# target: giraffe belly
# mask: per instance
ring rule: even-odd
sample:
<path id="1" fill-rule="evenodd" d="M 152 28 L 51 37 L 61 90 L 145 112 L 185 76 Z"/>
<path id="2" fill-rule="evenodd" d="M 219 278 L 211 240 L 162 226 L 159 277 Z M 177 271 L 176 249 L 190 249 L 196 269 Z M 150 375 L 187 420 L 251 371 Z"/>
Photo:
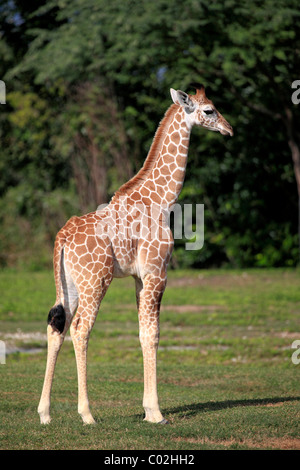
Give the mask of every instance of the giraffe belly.
<path id="1" fill-rule="evenodd" d="M 137 274 L 134 266 L 129 266 L 123 267 L 116 261 L 118 260 L 114 260 L 114 268 L 113 277 L 116 278 L 121 278 L 130 276 L 135 275 Z"/>
<path id="2" fill-rule="evenodd" d="M 120 278 L 134 275 L 138 275 L 137 254 L 137 242 L 132 240 L 124 241 L 121 243 L 119 239 L 118 243 L 112 243 L 113 247 L 114 259 L 114 270 L 113 277 Z"/>

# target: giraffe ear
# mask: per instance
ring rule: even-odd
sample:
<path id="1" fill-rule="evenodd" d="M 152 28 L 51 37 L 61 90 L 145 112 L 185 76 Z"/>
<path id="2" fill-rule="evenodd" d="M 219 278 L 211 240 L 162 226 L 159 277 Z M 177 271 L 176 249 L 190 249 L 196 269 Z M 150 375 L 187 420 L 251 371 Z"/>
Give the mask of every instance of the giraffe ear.
<path id="1" fill-rule="evenodd" d="M 170 91 L 171 96 L 173 101 L 175 104 L 179 104 L 179 102 L 177 96 L 177 91 L 175 89 L 171 88 Z"/>
<path id="2" fill-rule="evenodd" d="M 173 100 L 174 103 L 183 106 L 186 112 L 189 113 L 193 112 L 195 108 L 195 106 L 193 102 L 190 98 L 188 94 L 180 90 L 175 90 L 171 88 L 170 90 L 171 96 Z"/>

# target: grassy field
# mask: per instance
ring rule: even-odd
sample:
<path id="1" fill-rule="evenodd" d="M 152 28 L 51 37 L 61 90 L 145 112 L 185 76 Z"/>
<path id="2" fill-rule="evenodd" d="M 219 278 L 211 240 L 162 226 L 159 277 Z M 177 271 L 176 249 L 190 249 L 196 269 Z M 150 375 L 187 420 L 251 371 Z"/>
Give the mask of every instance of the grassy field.
<path id="1" fill-rule="evenodd" d="M 114 450 L 123 449 L 178 450 L 213 449 L 300 449 L 300 392 L 299 388 L 300 366 L 292 362 L 292 342 L 300 338 L 300 272 L 296 270 L 277 270 L 222 271 L 171 271 L 161 310 L 161 336 L 158 357 L 158 386 L 161 409 L 170 422 L 170 426 L 160 426 L 143 422 L 142 396 L 143 392 L 142 358 L 138 337 L 138 327 L 135 303 L 134 283 L 131 278 L 114 280 L 103 302 L 90 339 L 88 375 L 90 405 L 98 425 L 92 427 L 84 426 L 77 412 L 77 377 L 72 343 L 67 336 L 58 360 L 52 395 L 52 420 L 49 426 L 40 426 L 37 410 L 43 380 L 46 357 L 46 317 L 55 297 L 52 272 L 21 272 L 5 270 L 0 273 L 0 338 L 7 347 L 6 364 L 0 364 L 0 449 L 99 449 Z"/>

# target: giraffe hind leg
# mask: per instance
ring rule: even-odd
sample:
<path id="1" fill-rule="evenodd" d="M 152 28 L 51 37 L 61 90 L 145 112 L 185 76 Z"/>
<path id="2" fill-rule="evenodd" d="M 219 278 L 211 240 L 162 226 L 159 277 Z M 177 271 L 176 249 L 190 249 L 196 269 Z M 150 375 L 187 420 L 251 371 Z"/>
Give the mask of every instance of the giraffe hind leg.
<path id="1" fill-rule="evenodd" d="M 46 369 L 42 393 L 41 396 L 38 408 L 38 412 L 40 416 L 41 424 L 49 424 L 51 420 L 50 415 L 50 399 L 55 366 L 58 354 L 64 339 L 64 335 L 56 331 L 54 331 L 51 325 L 48 325 L 47 330 L 47 360 Z"/>
<path id="2" fill-rule="evenodd" d="M 78 384 L 78 412 L 82 419 L 84 424 L 95 424 L 95 421 L 91 413 L 89 405 L 87 385 L 87 353 L 89 337 L 93 326 L 102 300 L 112 279 L 112 273 L 110 272 L 104 280 L 100 289 L 95 286 L 90 285 L 87 293 L 82 291 L 79 296 L 79 303 L 78 308 L 71 325 L 70 332 L 74 348 L 77 366 Z"/>
<path id="3" fill-rule="evenodd" d="M 50 413 L 50 399 L 55 367 L 58 354 L 63 343 L 65 335 L 68 329 L 77 306 L 78 302 L 78 296 L 77 291 L 71 277 L 63 264 L 61 276 L 62 295 L 61 302 L 53 307 L 50 311 L 48 315 L 47 340 L 48 345 L 46 370 L 45 375 L 43 388 L 38 408 L 41 424 L 47 424 L 51 422 Z"/>

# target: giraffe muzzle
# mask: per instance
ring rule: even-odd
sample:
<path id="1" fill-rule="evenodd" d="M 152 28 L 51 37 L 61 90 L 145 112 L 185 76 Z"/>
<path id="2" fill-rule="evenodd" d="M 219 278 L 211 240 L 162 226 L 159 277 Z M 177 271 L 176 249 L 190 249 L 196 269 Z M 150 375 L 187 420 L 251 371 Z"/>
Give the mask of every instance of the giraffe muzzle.
<path id="1" fill-rule="evenodd" d="M 228 135 L 232 137 L 234 134 L 232 126 L 227 122 L 226 123 L 222 123 L 222 126 L 220 126 L 219 130 L 222 135 Z"/>

